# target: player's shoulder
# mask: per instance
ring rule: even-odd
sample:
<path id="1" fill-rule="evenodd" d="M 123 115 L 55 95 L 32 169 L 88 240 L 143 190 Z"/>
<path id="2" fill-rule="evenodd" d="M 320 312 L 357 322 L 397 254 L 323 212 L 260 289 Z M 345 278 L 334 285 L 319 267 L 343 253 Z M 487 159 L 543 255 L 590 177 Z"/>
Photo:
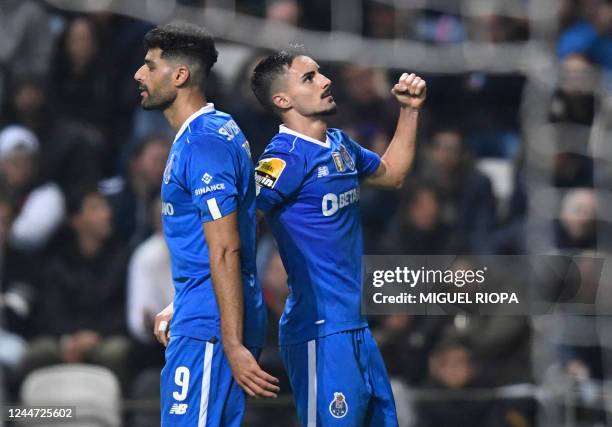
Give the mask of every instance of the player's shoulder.
<path id="1" fill-rule="evenodd" d="M 341 129 L 335 128 L 328 128 L 327 133 L 328 138 L 329 138 L 338 142 L 343 143 L 347 143 L 351 144 L 355 142 L 352 139 L 346 132 Z"/>
<path id="2" fill-rule="evenodd" d="M 233 146 L 232 142 L 237 142 L 242 143 L 245 138 L 237 124 L 230 115 L 216 109 L 214 112 L 208 113 L 201 116 L 190 127 L 187 137 L 187 146 L 189 151 L 217 151 L 226 152 L 231 151 Z"/>
<path id="3" fill-rule="evenodd" d="M 300 144 L 297 144 L 297 137 L 290 134 L 281 132 L 274 136 L 266 147 L 262 155 L 262 157 L 273 155 L 278 155 L 290 157 L 298 157 L 304 155 L 303 150 Z"/>

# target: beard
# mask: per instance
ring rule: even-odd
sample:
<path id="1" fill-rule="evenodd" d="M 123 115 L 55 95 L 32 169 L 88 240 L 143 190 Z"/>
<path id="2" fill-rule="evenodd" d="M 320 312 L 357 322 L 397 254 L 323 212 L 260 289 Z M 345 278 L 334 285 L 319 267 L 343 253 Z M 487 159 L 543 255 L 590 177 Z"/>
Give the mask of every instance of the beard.
<path id="1" fill-rule="evenodd" d="M 141 104 L 142 108 L 147 111 L 156 110 L 160 110 L 162 111 L 170 107 L 176 98 L 176 95 L 169 94 L 165 96 L 161 95 L 153 95 L 147 91 L 147 97 L 142 99 Z"/>
<path id="2" fill-rule="evenodd" d="M 334 104 L 326 109 L 320 110 L 309 114 L 309 116 L 314 117 L 324 117 L 331 116 L 337 113 L 337 109 L 338 111 L 337 105 Z"/>

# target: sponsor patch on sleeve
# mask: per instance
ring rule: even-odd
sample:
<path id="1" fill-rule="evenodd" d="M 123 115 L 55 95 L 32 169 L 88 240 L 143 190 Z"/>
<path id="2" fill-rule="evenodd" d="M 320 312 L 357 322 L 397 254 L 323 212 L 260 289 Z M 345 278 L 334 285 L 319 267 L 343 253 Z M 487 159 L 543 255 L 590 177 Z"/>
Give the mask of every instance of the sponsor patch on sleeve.
<path id="1" fill-rule="evenodd" d="M 265 187 L 270 189 L 274 188 L 276 183 L 286 166 L 286 162 L 279 158 L 267 158 L 259 161 L 259 162 L 255 170 L 255 180 L 258 187 Z"/>

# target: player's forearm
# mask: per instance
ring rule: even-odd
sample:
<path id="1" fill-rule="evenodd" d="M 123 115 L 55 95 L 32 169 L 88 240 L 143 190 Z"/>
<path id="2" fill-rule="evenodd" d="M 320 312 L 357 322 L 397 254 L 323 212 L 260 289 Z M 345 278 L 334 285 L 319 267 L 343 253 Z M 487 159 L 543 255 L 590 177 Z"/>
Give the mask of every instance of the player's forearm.
<path id="1" fill-rule="evenodd" d="M 385 182 L 387 187 L 397 188 L 401 187 L 413 165 L 415 154 L 417 126 L 418 126 L 418 109 L 407 107 L 401 107 L 397 125 L 394 135 L 386 151 L 382 157 L 386 167 L 386 176 Z"/>
<path id="2" fill-rule="evenodd" d="M 239 248 L 225 247 L 212 250 L 209 251 L 213 285 L 218 304 L 221 320 L 221 329 L 222 339 L 226 348 L 242 344 L 243 332 L 243 309 L 244 305 L 240 263 L 240 252 Z"/>

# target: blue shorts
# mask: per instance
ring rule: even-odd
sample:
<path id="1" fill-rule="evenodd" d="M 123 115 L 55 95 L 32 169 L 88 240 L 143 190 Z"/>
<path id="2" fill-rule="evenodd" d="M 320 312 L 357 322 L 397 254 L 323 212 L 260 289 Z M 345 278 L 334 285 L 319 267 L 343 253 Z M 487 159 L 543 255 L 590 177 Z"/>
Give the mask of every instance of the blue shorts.
<path id="1" fill-rule="evenodd" d="M 182 336 L 172 336 L 165 353 L 166 362 L 161 374 L 161 427 L 179 427 L 240 426 L 245 413 L 245 394 L 241 387 L 234 381 L 229 363 L 226 358 L 220 340 L 204 341 Z M 262 349 L 250 349 L 257 359 Z"/>
<path id="2" fill-rule="evenodd" d="M 281 347 L 280 351 L 291 384 L 300 422 L 305 427 L 349 426 L 354 427 L 370 426 L 375 427 L 397 427 L 398 423 L 393 395 L 383 360 L 368 327 L 334 334 L 303 343 Z"/>

